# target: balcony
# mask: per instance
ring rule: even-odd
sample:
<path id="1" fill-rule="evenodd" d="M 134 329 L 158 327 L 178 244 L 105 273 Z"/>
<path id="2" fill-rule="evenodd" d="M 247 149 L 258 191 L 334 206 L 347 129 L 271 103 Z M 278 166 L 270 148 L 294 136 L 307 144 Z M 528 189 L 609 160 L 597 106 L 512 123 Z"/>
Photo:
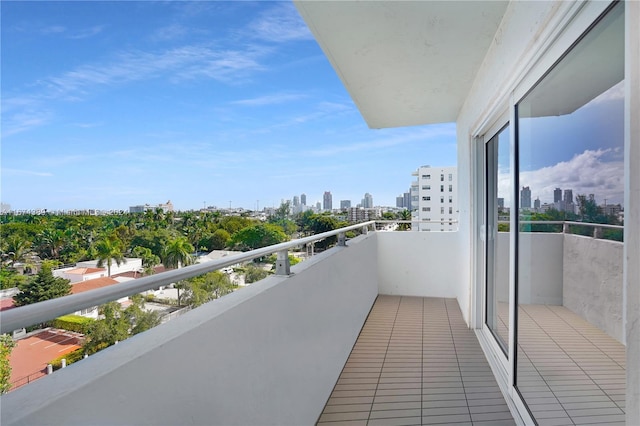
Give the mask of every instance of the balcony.
<path id="1" fill-rule="evenodd" d="M 458 232 L 368 232 L 291 267 L 290 274 L 276 275 L 195 309 L 176 319 L 131 338 L 35 382 L 2 396 L 2 424 L 286 424 L 296 425 L 352 419 L 363 424 L 381 424 L 413 418 L 425 424 L 462 417 L 474 424 L 522 423 L 494 365 L 487 362 L 473 330 L 468 328 L 470 284 L 462 279 L 469 267 L 462 256 L 466 243 Z M 592 308 L 574 314 L 560 305 L 574 302 L 570 294 L 590 295 L 585 286 L 594 285 L 602 292 L 598 274 L 617 270 L 619 244 L 566 234 L 535 234 L 542 249 L 557 263 L 547 268 L 548 294 L 531 293 L 531 303 L 522 307 L 545 336 L 533 345 L 520 344 L 535 365 L 543 355 L 552 353 L 563 338 L 557 324 L 558 316 L 588 340 L 604 342 L 606 353 L 615 356 L 616 378 L 624 377 L 624 347 L 588 322 L 602 327 L 614 336 L 618 331 L 618 316 L 608 309 L 595 315 Z M 568 389 L 560 396 L 549 377 L 567 365 L 549 363 L 541 377 L 531 377 L 532 392 L 541 392 L 536 381 L 543 381 L 555 394 L 557 401 L 540 398 L 534 393 L 525 396 L 535 413 L 551 413 L 551 420 L 572 415 L 573 422 L 584 420 L 583 412 L 568 405 L 582 402 L 576 397 L 593 395 Z M 624 385 L 616 384 L 611 394 L 618 416 L 624 416 Z M 166 280 L 200 271 L 189 267 L 150 278 Z M 250 258 L 265 252 L 282 252 L 285 248 L 281 245 L 245 254 Z M 596 250 L 605 264 L 593 262 L 588 250 Z M 578 374 L 589 357 L 575 358 Z M 206 268 L 223 268 L 225 262 L 209 263 Z M 576 348 L 583 351 L 585 342 L 575 339 Z M 3 312 L 3 329 L 10 326 Z M 609 373 L 598 369 L 603 381 Z M 585 274 L 573 277 L 573 269 Z M 573 349 L 561 347 L 568 354 Z M 582 287 L 574 290 L 575 281 Z"/>

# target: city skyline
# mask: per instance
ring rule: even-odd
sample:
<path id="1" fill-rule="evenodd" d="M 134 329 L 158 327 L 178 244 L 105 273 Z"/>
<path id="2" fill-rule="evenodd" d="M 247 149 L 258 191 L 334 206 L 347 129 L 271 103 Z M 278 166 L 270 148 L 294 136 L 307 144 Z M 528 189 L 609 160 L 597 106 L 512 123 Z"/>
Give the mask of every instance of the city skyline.
<path id="1" fill-rule="evenodd" d="M 322 200 L 322 193 L 330 187 L 335 200 L 359 200 L 365 192 L 375 192 L 376 204 L 394 206 L 397 193 L 407 187 L 410 171 L 421 163 L 457 164 L 455 123 L 375 131 L 368 128 L 340 80 L 290 2 L 2 2 L 1 33 L 3 44 L 2 79 L 2 134 L 1 201 L 16 210 L 63 210 L 80 209 L 125 210 L 132 205 L 172 201 L 177 210 L 200 209 L 204 200 L 209 205 L 255 208 L 257 199 L 261 206 L 278 206 L 282 196 L 306 192 L 309 204 Z"/>

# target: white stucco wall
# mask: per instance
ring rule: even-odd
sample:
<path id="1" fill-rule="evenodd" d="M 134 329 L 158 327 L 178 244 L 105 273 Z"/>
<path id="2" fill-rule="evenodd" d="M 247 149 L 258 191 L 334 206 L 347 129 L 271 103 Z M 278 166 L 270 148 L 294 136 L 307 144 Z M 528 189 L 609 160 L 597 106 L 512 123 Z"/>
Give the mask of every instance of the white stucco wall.
<path id="1" fill-rule="evenodd" d="M 460 284 L 459 270 L 470 266 L 461 261 L 459 239 L 456 232 L 379 232 L 377 236 L 378 242 L 377 269 L 379 280 L 379 294 L 431 297 L 458 297 Z"/>
<path id="2" fill-rule="evenodd" d="M 142 269 L 142 259 L 138 258 L 125 258 L 125 262 L 123 262 L 119 265 L 112 261 L 111 270 L 111 275 L 114 275 L 127 272 L 138 271 Z M 91 260 L 89 261 L 78 262 L 76 265 L 76 268 L 84 267 L 89 268 L 96 268 L 97 266 L 98 260 Z M 101 267 L 107 270 L 106 264 Z"/>
<path id="3" fill-rule="evenodd" d="M 216 425 L 299 425 L 315 423 L 328 398 L 377 295 L 378 285 L 375 261 L 377 251 L 375 234 L 349 241 L 349 247 L 333 249 L 292 267 L 293 275 L 287 278 L 273 276 L 187 313 L 176 319 L 125 341 L 2 397 L 1 424 L 130 425 Z"/>
<path id="4" fill-rule="evenodd" d="M 576 235 L 565 235 L 564 248 L 564 269 L 563 273 L 564 291 L 563 304 L 589 322 L 598 327 L 619 341 L 624 343 L 623 312 L 623 243 L 602 240 Z"/>

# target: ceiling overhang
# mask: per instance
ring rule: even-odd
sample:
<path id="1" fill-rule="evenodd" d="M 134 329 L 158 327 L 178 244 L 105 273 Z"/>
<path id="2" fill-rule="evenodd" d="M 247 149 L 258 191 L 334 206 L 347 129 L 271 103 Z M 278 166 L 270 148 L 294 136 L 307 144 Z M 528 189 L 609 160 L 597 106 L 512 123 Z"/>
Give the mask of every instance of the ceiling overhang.
<path id="1" fill-rule="evenodd" d="M 370 128 L 398 127 L 455 121 L 505 12 L 507 1 L 314 1 L 296 0 L 297 8 L 345 86 Z"/>

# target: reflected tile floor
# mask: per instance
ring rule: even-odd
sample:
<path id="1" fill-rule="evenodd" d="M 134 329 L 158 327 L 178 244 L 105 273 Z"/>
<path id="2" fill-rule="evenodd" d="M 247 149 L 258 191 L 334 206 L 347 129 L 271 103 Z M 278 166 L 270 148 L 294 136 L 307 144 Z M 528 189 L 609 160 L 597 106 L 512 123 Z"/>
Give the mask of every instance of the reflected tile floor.
<path id="1" fill-rule="evenodd" d="M 519 390 L 539 425 L 580 425 L 589 424 L 624 425 L 626 375 L 625 370 L 625 346 L 565 307 L 546 305 L 521 305 L 519 311 L 519 337 L 517 381 Z"/>
<path id="2" fill-rule="evenodd" d="M 318 425 L 429 425 L 444 424 L 467 425 L 515 425 L 513 419 L 473 331 L 468 328 L 462 317 L 457 301 L 453 299 L 388 296 L 379 295 L 328 401 L 318 421 Z"/>

